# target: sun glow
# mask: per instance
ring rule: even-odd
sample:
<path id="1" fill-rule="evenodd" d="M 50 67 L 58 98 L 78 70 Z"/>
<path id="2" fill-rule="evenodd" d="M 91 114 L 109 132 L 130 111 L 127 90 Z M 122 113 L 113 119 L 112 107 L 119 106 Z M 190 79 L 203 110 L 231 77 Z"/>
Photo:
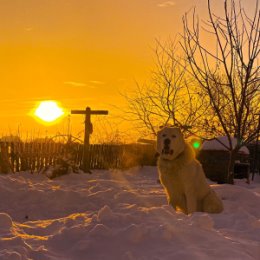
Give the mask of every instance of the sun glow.
<path id="1" fill-rule="evenodd" d="M 34 113 L 35 116 L 40 119 L 44 122 L 48 123 L 52 123 L 53 122 L 65 114 L 62 108 L 54 101 L 42 101 L 36 109 Z"/>

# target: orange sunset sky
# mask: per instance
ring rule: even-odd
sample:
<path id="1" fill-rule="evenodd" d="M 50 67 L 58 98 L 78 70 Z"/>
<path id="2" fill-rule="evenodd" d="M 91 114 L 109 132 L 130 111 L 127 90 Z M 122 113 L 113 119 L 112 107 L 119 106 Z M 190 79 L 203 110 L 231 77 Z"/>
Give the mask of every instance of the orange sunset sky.
<path id="1" fill-rule="evenodd" d="M 63 118 L 58 124 L 47 127 L 42 125 L 32 117 L 28 115 L 40 100 L 57 100 L 66 110 L 77 109 L 84 109 L 87 105 L 94 109 L 108 109 L 110 114 L 105 120 L 113 120 L 114 115 L 118 114 L 118 110 L 113 106 L 124 106 L 124 100 L 118 92 L 135 88 L 135 80 L 141 83 L 150 78 L 148 77 L 153 65 L 153 48 L 155 39 L 164 40 L 182 31 L 181 16 L 195 5 L 201 17 L 205 16 L 207 9 L 207 0 L 175 0 L 171 1 L 157 0 L 0 0 L 0 81 L 1 85 L 0 104 L 0 135 L 16 134 L 18 127 L 21 133 L 44 133 L 51 134 L 55 131 L 66 132 L 68 121 L 67 117 Z M 70 117 L 73 131 L 77 132 L 83 129 L 83 117 L 74 115 Z M 254 8 L 255 0 L 241 0 L 243 6 L 249 10 Z M 213 0 L 213 6 L 219 11 L 223 5 L 223 0 Z"/>

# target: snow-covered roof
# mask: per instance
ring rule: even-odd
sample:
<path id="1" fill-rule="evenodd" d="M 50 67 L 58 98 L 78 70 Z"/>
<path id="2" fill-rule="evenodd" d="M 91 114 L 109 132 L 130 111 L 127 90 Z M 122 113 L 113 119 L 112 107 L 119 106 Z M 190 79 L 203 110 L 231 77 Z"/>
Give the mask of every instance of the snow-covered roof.
<path id="1" fill-rule="evenodd" d="M 226 151 L 228 150 L 225 146 L 229 147 L 229 144 L 227 136 L 222 136 L 215 139 L 209 141 L 205 141 L 202 145 L 202 150 L 222 150 Z M 244 147 L 241 147 L 239 151 L 240 153 L 249 154 L 249 151 L 247 147 L 243 146 Z M 236 138 L 232 138 L 231 141 L 232 141 L 232 145 L 234 148 L 237 143 L 237 139 Z"/>

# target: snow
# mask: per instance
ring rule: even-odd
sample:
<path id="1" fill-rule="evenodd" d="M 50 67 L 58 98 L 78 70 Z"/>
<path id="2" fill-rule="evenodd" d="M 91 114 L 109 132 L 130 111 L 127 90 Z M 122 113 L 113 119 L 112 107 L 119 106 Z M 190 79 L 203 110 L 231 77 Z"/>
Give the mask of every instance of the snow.
<path id="1" fill-rule="evenodd" d="M 227 147 L 229 147 L 229 144 L 227 136 L 222 136 L 215 139 L 203 142 L 201 150 L 219 150 L 223 151 L 223 150 L 227 151 L 228 150 Z M 244 146 L 240 148 L 239 152 L 246 154 L 249 154 L 249 151 L 247 147 Z M 235 147 L 237 143 L 237 139 L 235 138 L 233 138 L 231 139 L 232 143 L 232 147 Z"/>
<path id="2" fill-rule="evenodd" d="M 156 167 L 145 167 L 143 168 L 133 168 L 125 171 L 115 170 L 95 170 L 91 175 L 82 173 L 78 174 L 71 174 L 50 180 L 44 175 L 33 175 L 27 172 L 15 174 L 0 175 L 0 260 L 7 260 L 111 260 L 119 259 L 134 260 L 141 260 L 204 259 L 255 260 L 260 259 L 260 180 L 259 176 L 249 185 L 243 180 L 236 180 L 236 185 L 217 185 L 211 182 L 212 188 L 222 197 L 225 209 L 223 213 L 219 214 L 197 213 L 187 216 L 181 213 L 177 213 L 167 204 L 165 195 L 161 186 L 157 181 L 157 172 Z"/>

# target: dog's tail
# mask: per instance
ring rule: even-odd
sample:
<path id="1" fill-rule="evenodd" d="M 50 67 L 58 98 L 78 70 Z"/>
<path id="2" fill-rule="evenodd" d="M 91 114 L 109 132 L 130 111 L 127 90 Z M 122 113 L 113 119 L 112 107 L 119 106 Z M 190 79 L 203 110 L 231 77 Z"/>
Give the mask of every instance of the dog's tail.
<path id="1" fill-rule="evenodd" d="M 203 212 L 214 213 L 221 213 L 223 210 L 224 209 L 223 204 L 221 200 L 217 195 L 214 190 L 212 190 L 204 197 L 203 202 Z"/>

